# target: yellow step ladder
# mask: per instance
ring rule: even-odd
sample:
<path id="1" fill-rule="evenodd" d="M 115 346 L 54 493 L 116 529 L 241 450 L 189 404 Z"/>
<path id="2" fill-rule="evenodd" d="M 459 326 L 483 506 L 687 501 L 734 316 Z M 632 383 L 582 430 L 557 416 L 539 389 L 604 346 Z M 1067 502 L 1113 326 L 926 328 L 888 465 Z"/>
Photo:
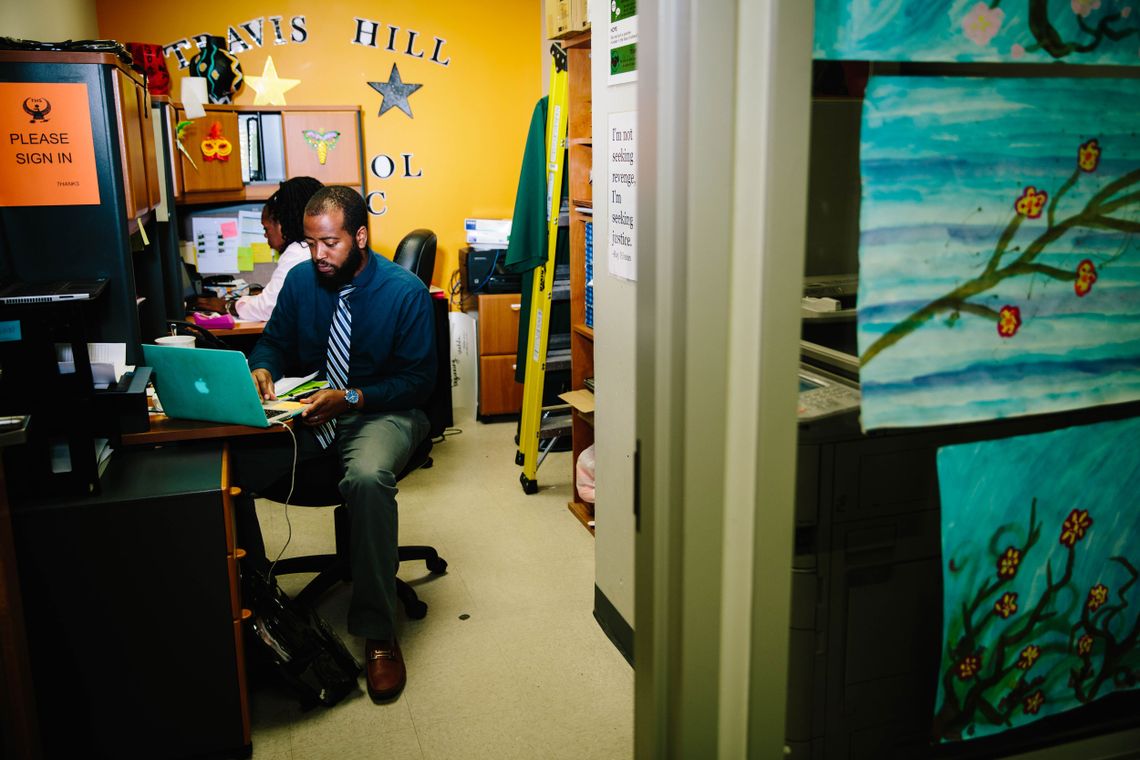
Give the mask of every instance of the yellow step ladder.
<path id="1" fill-rule="evenodd" d="M 542 402 L 546 369 L 552 299 L 554 280 L 558 221 L 561 203 L 561 191 L 566 152 L 568 89 L 567 53 L 556 43 L 551 45 L 552 63 L 546 129 L 547 233 L 547 259 L 534 272 L 531 306 L 528 323 L 524 392 L 519 431 L 519 449 L 515 462 L 524 468 L 519 478 L 525 493 L 532 494 L 538 491 L 539 441 L 543 432 L 543 413 Z"/>

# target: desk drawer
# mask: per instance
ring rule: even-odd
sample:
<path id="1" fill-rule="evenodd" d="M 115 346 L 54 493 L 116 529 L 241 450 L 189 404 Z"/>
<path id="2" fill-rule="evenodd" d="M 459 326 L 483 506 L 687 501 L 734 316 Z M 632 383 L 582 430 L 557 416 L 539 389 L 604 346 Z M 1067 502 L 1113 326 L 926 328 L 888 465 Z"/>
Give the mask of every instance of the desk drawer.
<path id="1" fill-rule="evenodd" d="M 517 351 L 519 324 L 521 311 L 521 294 L 479 295 L 479 356 L 487 356 L 497 354 L 513 354 Z"/>
<path id="2" fill-rule="evenodd" d="M 515 368 L 516 358 L 514 354 L 491 356 L 481 356 L 479 362 L 479 414 L 485 416 L 505 414 L 517 414 L 521 409 L 524 389 L 524 385 L 515 381 Z"/>

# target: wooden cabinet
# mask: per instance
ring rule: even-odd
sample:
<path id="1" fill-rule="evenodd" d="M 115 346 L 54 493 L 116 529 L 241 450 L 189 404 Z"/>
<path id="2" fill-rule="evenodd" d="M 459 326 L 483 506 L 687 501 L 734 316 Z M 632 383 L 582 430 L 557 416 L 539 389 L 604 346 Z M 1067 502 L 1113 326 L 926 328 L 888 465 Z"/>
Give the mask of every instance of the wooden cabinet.
<path id="1" fill-rule="evenodd" d="M 518 414 L 521 410 L 524 386 L 515 380 L 519 324 L 521 312 L 521 294 L 478 295 L 478 324 L 479 394 L 476 417 L 481 420 L 501 415 Z"/>
<path id="2" fill-rule="evenodd" d="M 137 219 L 156 207 L 160 201 L 156 163 L 156 153 L 153 130 L 150 123 L 151 113 L 148 93 L 131 73 L 115 68 L 112 85 L 121 127 L 118 137 L 124 181 L 125 217 L 137 223 Z"/>
<path id="3" fill-rule="evenodd" d="M 570 218 L 570 298 L 571 342 L 571 389 L 576 390 L 587 388 L 586 381 L 594 377 L 593 345 L 594 333 L 593 326 L 587 324 L 587 225 L 592 224 L 592 161 L 591 34 L 587 32 L 563 41 L 568 57 L 568 178 Z M 580 453 L 594 443 L 594 411 L 583 412 L 575 408 L 572 414 L 572 467 Z M 593 505 L 584 501 L 575 487 L 569 509 L 588 527 L 593 518 Z"/>
<path id="4" fill-rule="evenodd" d="M 312 176 L 325 184 L 362 185 L 362 168 L 360 155 L 359 110 L 331 110 L 291 111 L 282 113 L 285 164 L 287 177 Z"/>
<path id="5" fill-rule="evenodd" d="M 194 120 L 185 129 L 182 143 L 190 157 L 176 149 L 171 155 L 175 156 L 176 195 L 188 201 L 194 193 L 214 193 L 222 191 L 243 191 L 237 111 L 208 108 L 205 116 Z M 231 143 L 231 151 L 226 160 L 207 160 L 202 150 L 202 142 L 209 139 L 214 125 L 218 125 L 218 133 Z M 178 106 L 174 125 L 187 119 L 184 109 Z"/>
<path id="6" fill-rule="evenodd" d="M 167 151 L 173 158 L 173 190 L 176 201 L 183 204 L 236 203 L 265 200 L 278 188 L 278 180 L 245 183 L 243 179 L 240 116 L 260 113 L 264 119 L 280 120 L 280 128 L 263 132 L 263 150 L 278 151 L 275 163 L 284 167 L 284 178 L 311 176 L 328 185 L 345 185 L 363 189 L 364 172 L 360 106 L 284 106 L 280 107 L 217 105 L 205 105 L 206 115 L 193 121 L 186 127 L 182 143 L 193 162 L 176 147 L 176 124 L 187 119 L 182 105 L 174 104 L 175 116 L 166 130 Z M 202 140 L 207 139 L 214 124 L 219 124 L 219 133 L 231 142 L 232 152 L 227 161 L 207 160 L 201 149 Z"/>

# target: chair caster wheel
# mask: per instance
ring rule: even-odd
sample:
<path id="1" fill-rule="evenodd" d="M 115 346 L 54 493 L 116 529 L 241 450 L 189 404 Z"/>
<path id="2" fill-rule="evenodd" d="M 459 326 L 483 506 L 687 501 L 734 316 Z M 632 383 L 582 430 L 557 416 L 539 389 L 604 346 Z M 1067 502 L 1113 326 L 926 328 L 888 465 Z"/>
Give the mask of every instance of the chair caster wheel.
<path id="1" fill-rule="evenodd" d="M 433 574 L 441 574 L 446 572 L 447 566 L 446 560 L 436 557 L 438 558 L 426 560 L 427 569 Z"/>
<path id="2" fill-rule="evenodd" d="M 416 600 L 405 604 L 405 611 L 408 618 L 416 620 L 422 619 L 427 615 L 428 606 L 424 601 Z"/>

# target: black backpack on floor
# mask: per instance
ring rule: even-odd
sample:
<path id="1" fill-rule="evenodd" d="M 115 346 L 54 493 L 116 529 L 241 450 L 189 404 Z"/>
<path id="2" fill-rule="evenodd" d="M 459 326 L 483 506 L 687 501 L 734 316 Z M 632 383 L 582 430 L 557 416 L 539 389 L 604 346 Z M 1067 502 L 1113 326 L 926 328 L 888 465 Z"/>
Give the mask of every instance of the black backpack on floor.
<path id="1" fill-rule="evenodd" d="M 247 658 L 252 669 L 259 664 L 280 678 L 300 702 L 301 710 L 308 710 L 317 705 L 333 706 L 357 688 L 357 681 L 362 668 L 328 624 L 313 610 L 290 599 L 271 577 L 260 569 L 243 567 L 243 592 L 252 612 Z"/>

